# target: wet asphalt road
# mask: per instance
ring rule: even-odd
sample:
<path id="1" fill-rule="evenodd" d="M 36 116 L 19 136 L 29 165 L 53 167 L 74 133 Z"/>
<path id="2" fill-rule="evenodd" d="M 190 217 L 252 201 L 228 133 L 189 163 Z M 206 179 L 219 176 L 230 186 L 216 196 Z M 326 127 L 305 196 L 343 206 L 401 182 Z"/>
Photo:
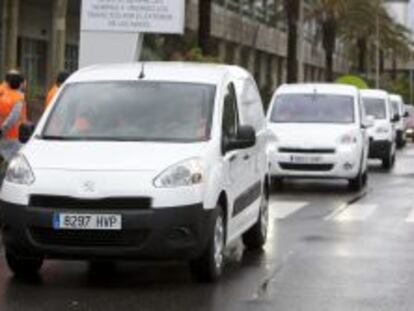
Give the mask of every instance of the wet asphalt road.
<path id="1" fill-rule="evenodd" d="M 0 311 L 29 310 L 33 311 L 78 310 L 207 310 L 223 311 L 233 310 L 414 310 L 414 147 L 410 146 L 399 154 L 397 166 L 391 173 L 384 172 L 374 161 L 370 167 L 370 185 L 364 192 L 357 194 L 348 193 L 345 183 L 333 181 L 294 181 L 287 184 L 285 190 L 273 193 L 271 206 L 273 220 L 270 239 L 264 252 L 260 254 L 242 254 L 240 249 L 232 250 L 222 282 L 214 285 L 198 284 L 192 281 L 186 265 L 178 263 L 118 263 L 116 267 L 99 270 L 90 269 L 86 263 L 49 261 L 44 266 L 38 279 L 23 281 L 13 278 L 1 256 L 0 263 Z"/>

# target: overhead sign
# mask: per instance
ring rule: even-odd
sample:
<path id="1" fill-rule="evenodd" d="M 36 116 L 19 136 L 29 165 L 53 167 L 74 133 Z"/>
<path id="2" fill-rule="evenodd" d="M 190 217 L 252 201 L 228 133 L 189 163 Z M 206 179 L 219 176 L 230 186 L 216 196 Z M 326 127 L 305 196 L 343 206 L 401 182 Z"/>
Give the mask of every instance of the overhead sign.
<path id="1" fill-rule="evenodd" d="M 83 31 L 116 32 L 125 33 L 125 32 L 140 33 L 183 33 L 185 21 L 185 0 L 82 0 L 81 29 Z"/>

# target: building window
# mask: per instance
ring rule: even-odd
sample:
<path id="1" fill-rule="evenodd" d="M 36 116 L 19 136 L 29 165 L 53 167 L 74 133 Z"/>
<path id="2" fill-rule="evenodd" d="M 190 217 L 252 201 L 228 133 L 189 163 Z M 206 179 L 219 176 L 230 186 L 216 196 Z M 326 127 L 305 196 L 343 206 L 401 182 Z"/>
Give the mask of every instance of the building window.
<path id="1" fill-rule="evenodd" d="M 46 64 L 47 46 L 47 42 L 45 41 L 22 37 L 18 39 L 18 65 L 22 72 L 26 78 L 29 95 L 34 96 L 39 95 L 44 93 L 44 88 L 46 84 Z"/>
<path id="2" fill-rule="evenodd" d="M 65 70 L 69 71 L 70 72 L 75 72 L 78 68 L 79 46 L 72 44 L 68 44 L 66 45 L 65 56 Z"/>

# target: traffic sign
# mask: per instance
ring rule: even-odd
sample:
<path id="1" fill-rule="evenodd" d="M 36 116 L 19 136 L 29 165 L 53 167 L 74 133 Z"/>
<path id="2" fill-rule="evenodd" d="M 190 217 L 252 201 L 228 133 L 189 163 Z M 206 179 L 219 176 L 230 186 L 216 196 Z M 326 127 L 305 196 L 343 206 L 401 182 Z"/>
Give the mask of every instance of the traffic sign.
<path id="1" fill-rule="evenodd" d="M 91 31 L 145 33 L 183 33 L 185 20 L 185 0 L 83 0 L 82 4 L 81 31 Z"/>

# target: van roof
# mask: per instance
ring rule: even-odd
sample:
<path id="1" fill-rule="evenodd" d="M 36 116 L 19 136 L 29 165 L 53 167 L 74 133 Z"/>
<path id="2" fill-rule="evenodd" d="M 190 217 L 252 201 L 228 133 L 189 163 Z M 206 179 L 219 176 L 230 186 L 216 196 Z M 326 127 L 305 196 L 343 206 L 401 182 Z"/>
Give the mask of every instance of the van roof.
<path id="1" fill-rule="evenodd" d="M 342 84 L 312 83 L 306 83 L 302 84 L 285 84 L 278 88 L 277 92 L 278 94 L 301 93 L 315 93 L 315 91 L 318 93 L 328 94 L 349 95 L 355 96 L 358 95 L 358 90 L 356 87 L 349 85 Z"/>
<path id="2" fill-rule="evenodd" d="M 403 99 L 401 95 L 395 94 L 390 94 L 390 99 L 393 101 L 397 101 L 403 103 Z"/>
<path id="3" fill-rule="evenodd" d="M 361 90 L 361 96 L 364 97 L 382 98 L 388 98 L 389 94 L 386 91 L 378 89 L 363 89 L 365 90 Z"/>
<path id="4" fill-rule="evenodd" d="M 237 66 L 213 64 L 207 64 L 183 62 L 138 62 L 136 63 L 114 64 L 104 64 L 87 67 L 76 72 L 68 79 L 67 83 L 102 81 L 137 81 L 144 66 L 145 77 L 141 80 L 146 81 L 163 81 L 182 82 L 209 84 L 218 85 L 228 73 L 240 78 L 246 78 L 251 75 L 245 70 Z"/>

